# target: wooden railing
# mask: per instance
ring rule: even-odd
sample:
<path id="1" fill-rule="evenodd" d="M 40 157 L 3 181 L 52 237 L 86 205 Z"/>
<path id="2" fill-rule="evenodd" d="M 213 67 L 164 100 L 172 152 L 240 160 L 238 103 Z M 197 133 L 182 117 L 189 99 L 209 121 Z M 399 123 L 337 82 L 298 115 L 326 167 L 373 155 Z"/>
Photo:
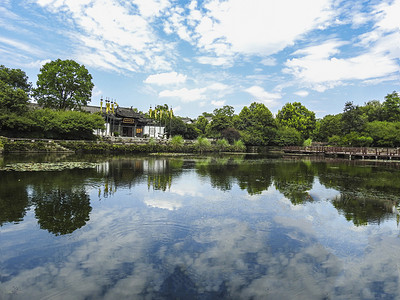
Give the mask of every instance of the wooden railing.
<path id="1" fill-rule="evenodd" d="M 288 146 L 283 149 L 285 152 L 300 153 L 315 153 L 351 155 L 375 156 L 379 157 L 380 156 L 385 156 L 389 157 L 394 156 L 400 156 L 400 148 L 393 148 L 371 147 L 339 147 L 317 146 L 304 147 L 296 146 Z"/>

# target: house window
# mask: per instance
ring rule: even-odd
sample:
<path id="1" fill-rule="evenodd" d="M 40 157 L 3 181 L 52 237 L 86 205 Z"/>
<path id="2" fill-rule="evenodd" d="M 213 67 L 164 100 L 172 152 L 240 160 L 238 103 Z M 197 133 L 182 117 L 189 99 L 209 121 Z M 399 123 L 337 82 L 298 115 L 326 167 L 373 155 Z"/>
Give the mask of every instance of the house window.
<path id="1" fill-rule="evenodd" d="M 136 131 L 137 134 L 141 134 L 143 132 L 143 128 L 137 128 Z"/>

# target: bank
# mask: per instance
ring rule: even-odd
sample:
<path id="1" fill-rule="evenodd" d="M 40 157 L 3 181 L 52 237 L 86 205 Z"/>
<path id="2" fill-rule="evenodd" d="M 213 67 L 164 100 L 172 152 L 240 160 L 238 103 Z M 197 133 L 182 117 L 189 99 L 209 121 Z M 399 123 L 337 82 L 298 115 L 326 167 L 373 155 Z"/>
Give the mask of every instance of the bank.
<path id="1" fill-rule="evenodd" d="M 165 153 L 170 152 L 174 153 L 178 152 L 185 153 L 220 152 L 246 152 L 246 147 L 242 144 L 226 145 L 222 146 L 214 141 L 210 141 L 207 147 L 197 141 L 199 140 L 183 140 L 175 143 L 174 139 L 133 138 L 121 137 L 109 137 L 96 140 L 63 140 L 41 139 L 12 138 L 0 137 L 0 150 L 3 153 L 79 153 L 108 154 L 133 153 Z"/>

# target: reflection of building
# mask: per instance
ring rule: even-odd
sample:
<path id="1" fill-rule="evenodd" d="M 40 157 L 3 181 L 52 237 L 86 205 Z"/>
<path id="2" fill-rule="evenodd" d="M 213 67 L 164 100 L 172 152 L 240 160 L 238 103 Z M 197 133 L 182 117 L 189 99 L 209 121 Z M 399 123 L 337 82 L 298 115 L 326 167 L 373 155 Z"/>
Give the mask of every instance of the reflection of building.
<path id="1" fill-rule="evenodd" d="M 105 130 L 101 131 L 101 130 L 96 131 L 95 134 L 105 136 L 116 135 L 124 137 L 147 137 L 160 138 L 164 137 L 165 131 L 165 127 L 160 124 L 157 120 L 147 118 L 144 114 L 137 112 L 131 108 L 116 107 L 115 109 L 106 109 L 94 106 L 82 107 L 82 110 L 92 113 L 97 113 L 101 111 L 105 122 Z"/>

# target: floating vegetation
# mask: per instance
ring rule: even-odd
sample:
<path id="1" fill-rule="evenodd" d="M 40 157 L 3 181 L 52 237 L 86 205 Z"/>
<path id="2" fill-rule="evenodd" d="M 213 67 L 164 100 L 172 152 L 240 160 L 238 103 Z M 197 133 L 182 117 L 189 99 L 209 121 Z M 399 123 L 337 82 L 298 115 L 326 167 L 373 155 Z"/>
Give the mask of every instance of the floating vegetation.
<path id="1" fill-rule="evenodd" d="M 96 163 L 82 162 L 63 162 L 51 163 L 45 162 L 47 163 L 18 163 L 6 165 L 5 167 L 0 167 L 0 171 L 23 171 L 21 172 L 30 171 L 60 171 L 70 169 L 80 169 L 95 168 L 97 164 Z"/>

